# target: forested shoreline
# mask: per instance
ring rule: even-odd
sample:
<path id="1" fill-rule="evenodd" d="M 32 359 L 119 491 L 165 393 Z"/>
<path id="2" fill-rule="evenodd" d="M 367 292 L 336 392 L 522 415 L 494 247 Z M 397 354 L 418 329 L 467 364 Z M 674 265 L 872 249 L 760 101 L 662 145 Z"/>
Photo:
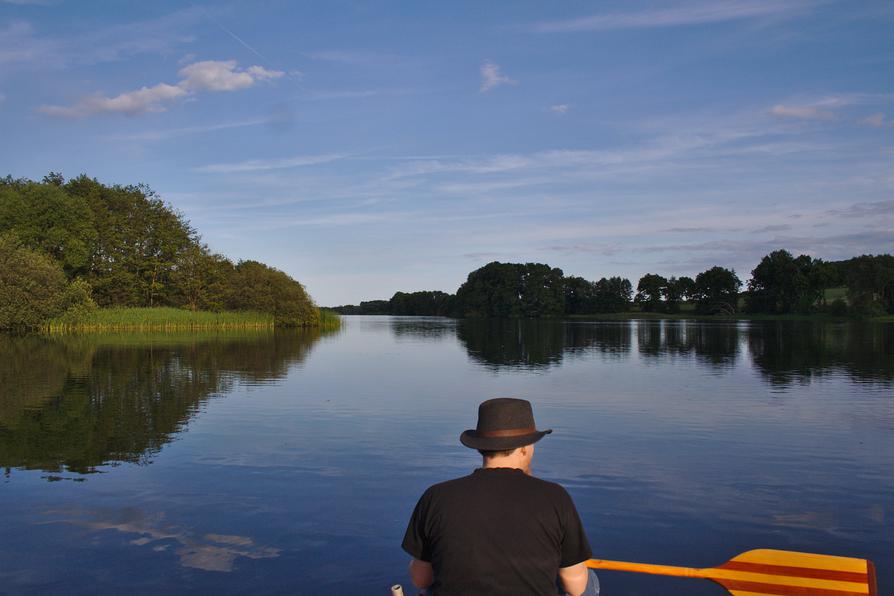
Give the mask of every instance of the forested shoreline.
<path id="1" fill-rule="evenodd" d="M 300 283 L 281 271 L 254 260 L 233 261 L 211 251 L 188 221 L 145 185 L 106 185 L 83 174 L 66 182 L 60 174 L 51 173 L 39 181 L 8 177 L 0 179 L 0 329 L 33 329 L 48 325 L 71 326 L 97 319 L 97 309 L 171 307 L 193 312 L 245 312 L 248 323 L 270 319 L 275 326 L 320 326 L 322 314 Z"/>
<path id="2" fill-rule="evenodd" d="M 639 279 L 635 292 L 630 280 L 619 277 L 604 278 L 594 281 L 575 276 L 565 276 L 562 270 L 538 263 L 490 263 L 472 272 L 454 295 L 439 291 L 397 292 L 388 300 L 365 301 L 357 305 L 345 305 L 331 308 L 342 314 L 372 314 L 495 318 L 520 318 L 657 313 L 668 315 L 727 316 L 754 315 L 763 316 L 817 315 L 875 317 L 894 314 L 894 255 L 864 255 L 841 261 L 825 261 L 804 255 L 795 257 L 786 250 L 776 250 L 763 257 L 745 286 L 734 270 L 718 266 L 712 267 L 692 278 L 647 273 Z"/>

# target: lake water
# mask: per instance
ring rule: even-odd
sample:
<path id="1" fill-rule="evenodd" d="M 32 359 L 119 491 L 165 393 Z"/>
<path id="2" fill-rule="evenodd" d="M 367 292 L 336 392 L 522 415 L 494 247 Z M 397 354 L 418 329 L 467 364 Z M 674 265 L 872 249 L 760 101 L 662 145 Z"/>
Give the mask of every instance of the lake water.
<path id="1" fill-rule="evenodd" d="M 776 548 L 871 558 L 879 569 L 881 594 L 894 590 L 894 326 L 881 324 L 641 322 L 477 322 L 419 318 L 347 317 L 342 331 L 324 337 L 313 333 L 84 336 L 61 338 L 0 338 L 0 593 L 132 594 L 143 593 L 387 594 L 391 583 L 409 584 L 400 540 L 417 497 L 431 483 L 468 473 L 479 464 L 478 454 L 459 445 L 458 434 L 474 426 L 478 402 L 498 395 L 531 399 L 539 425 L 556 431 L 538 444 L 534 474 L 563 484 L 573 496 L 598 558 L 710 567 L 750 548 Z M 725 594 L 710 582 L 602 572 L 603 595 Z"/>

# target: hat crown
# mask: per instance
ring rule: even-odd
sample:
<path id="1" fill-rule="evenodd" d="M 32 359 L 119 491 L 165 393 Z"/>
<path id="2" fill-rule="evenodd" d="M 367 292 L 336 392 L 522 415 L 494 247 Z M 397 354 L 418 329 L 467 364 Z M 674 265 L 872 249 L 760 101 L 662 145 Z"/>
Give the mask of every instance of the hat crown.
<path id="1" fill-rule="evenodd" d="M 518 429 L 535 429 L 535 423 L 531 404 L 528 400 L 513 398 L 494 398 L 479 404 L 477 431 L 513 430 Z"/>

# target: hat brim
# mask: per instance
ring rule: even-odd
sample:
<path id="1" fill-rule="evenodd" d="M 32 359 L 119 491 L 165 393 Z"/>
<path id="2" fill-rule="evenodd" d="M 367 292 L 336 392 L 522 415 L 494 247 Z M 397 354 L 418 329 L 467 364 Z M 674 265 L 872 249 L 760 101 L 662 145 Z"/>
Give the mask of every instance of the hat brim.
<path id="1" fill-rule="evenodd" d="M 460 437 L 461 443 L 465 446 L 473 449 L 489 451 L 500 451 L 513 449 L 535 443 L 541 439 L 546 435 L 552 433 L 552 429 L 543 430 L 524 435 L 509 437 L 480 437 L 475 429 L 471 429 L 463 432 Z"/>

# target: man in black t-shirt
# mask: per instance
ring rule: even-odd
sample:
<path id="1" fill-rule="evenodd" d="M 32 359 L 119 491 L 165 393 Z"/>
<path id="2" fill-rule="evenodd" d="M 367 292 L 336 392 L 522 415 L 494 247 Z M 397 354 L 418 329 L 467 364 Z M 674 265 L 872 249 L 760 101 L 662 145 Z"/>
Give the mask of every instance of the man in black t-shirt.
<path id="1" fill-rule="evenodd" d="M 479 407 L 477 428 L 461 434 L 462 445 L 479 450 L 483 457 L 483 466 L 467 476 L 434 485 L 426 490 L 415 507 L 401 547 L 412 556 L 410 575 L 416 588 L 430 588 L 434 595 L 555 595 L 558 587 L 573 596 L 598 594 L 598 582 L 594 573 L 583 563 L 592 556 L 590 546 L 571 498 L 562 486 L 530 476 L 535 443 L 552 430 L 536 430 L 531 405 L 526 399 L 498 398 L 483 402 Z"/>

